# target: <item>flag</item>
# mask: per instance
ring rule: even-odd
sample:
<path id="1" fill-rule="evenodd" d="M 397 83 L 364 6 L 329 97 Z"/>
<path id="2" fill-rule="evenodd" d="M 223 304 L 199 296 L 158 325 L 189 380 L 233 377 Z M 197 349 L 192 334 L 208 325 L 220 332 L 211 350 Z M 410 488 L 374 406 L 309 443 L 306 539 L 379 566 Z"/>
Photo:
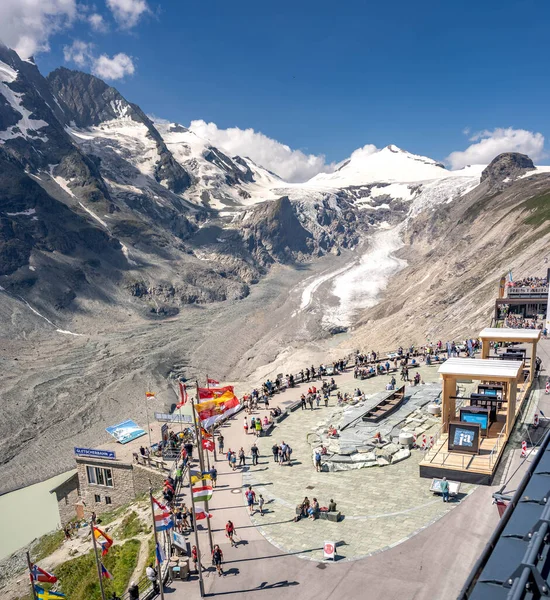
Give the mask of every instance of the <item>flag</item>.
<path id="1" fill-rule="evenodd" d="M 112 579 L 113 577 L 112 575 L 103 564 L 103 563 L 100 562 L 101 570 L 102 577 L 108 579 Z"/>
<path id="2" fill-rule="evenodd" d="M 147 392 L 146 390 L 145 394 L 147 398 L 155 397 L 155 393 L 153 392 Z"/>
<path id="3" fill-rule="evenodd" d="M 194 519 L 197 520 L 202 520 L 208 518 L 212 518 L 212 514 L 205 511 L 202 507 L 196 506 L 195 505 L 194 515 Z"/>
<path id="4" fill-rule="evenodd" d="M 55 592 L 46 590 L 42 587 L 35 584 L 34 587 L 37 597 L 41 600 L 53 600 L 57 598 L 65 598 L 65 595 L 59 592 Z"/>
<path id="5" fill-rule="evenodd" d="M 208 399 L 206 401 L 196 404 L 195 407 L 201 421 L 205 421 L 214 416 L 223 414 L 227 410 L 239 405 L 239 400 L 234 394 L 232 390 L 227 390 L 222 394 L 214 398 Z"/>
<path id="6" fill-rule="evenodd" d="M 220 382 L 216 380 L 208 378 L 207 381 L 209 386 L 217 387 L 220 386 Z"/>
<path id="7" fill-rule="evenodd" d="M 177 410 L 178 409 L 185 405 L 188 399 L 188 397 L 186 389 L 186 385 L 180 381 L 179 383 L 180 397 L 180 401 L 176 406 Z"/>
<path id="8" fill-rule="evenodd" d="M 94 537 L 98 540 L 102 538 L 106 541 L 99 542 L 101 546 L 102 550 L 102 556 L 108 553 L 109 548 L 114 544 L 113 539 L 100 529 L 94 525 L 93 528 Z"/>
<path id="9" fill-rule="evenodd" d="M 191 483 L 193 485 L 198 482 L 202 480 L 211 480 L 211 476 L 209 472 L 202 472 L 202 475 L 200 472 L 191 470 L 193 471 L 190 471 Z"/>
<path id="10" fill-rule="evenodd" d="M 201 485 L 196 487 L 192 487 L 193 498 L 195 502 L 202 501 L 206 501 L 212 498 L 213 490 L 212 486 L 208 485 Z"/>
<path id="11" fill-rule="evenodd" d="M 200 428 L 201 434 L 201 436 L 206 439 L 208 439 L 212 438 L 212 434 L 202 427 Z"/>
<path id="12" fill-rule="evenodd" d="M 226 387 L 210 388 L 198 388 L 198 393 L 199 399 L 208 399 L 215 398 L 219 397 L 226 392 L 233 392 L 234 390 L 233 386 L 224 386 Z"/>
<path id="13" fill-rule="evenodd" d="M 38 565 L 34 564 L 31 569 L 31 581 L 53 583 L 57 582 L 57 577 L 41 568 Z"/>
<path id="14" fill-rule="evenodd" d="M 173 528 L 174 524 L 169 509 L 165 505 L 161 503 L 153 497 L 153 504 L 160 510 L 154 512 L 155 527 L 157 531 L 166 531 Z"/>
<path id="15" fill-rule="evenodd" d="M 202 442 L 202 447 L 207 450 L 213 452 L 214 450 L 214 442 L 210 439 L 203 439 Z"/>
<path id="16" fill-rule="evenodd" d="M 156 558 L 159 565 L 161 565 L 166 559 L 165 553 L 159 543 L 157 541 L 156 548 Z"/>

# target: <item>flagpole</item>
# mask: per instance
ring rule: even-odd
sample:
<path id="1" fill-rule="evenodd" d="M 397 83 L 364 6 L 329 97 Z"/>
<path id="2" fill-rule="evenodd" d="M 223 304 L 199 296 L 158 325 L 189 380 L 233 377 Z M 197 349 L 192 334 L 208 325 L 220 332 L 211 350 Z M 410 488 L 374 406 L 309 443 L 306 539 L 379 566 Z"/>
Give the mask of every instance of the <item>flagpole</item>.
<path id="1" fill-rule="evenodd" d="M 153 499 L 152 488 L 149 488 L 150 500 L 153 522 L 153 526 L 155 546 L 155 553 L 158 570 L 158 577 L 160 585 L 160 592 L 161 600 L 164 600 L 164 589 L 163 591 L 164 584 L 162 574 L 162 565 L 159 561 L 158 550 L 158 537 L 156 525 L 155 521 L 154 506 Z"/>
<path id="2" fill-rule="evenodd" d="M 149 447 L 150 451 L 152 449 L 151 432 L 148 409 L 148 399 L 149 397 L 146 392 L 146 413 L 148 430 L 149 442 L 150 442 Z"/>
<path id="3" fill-rule="evenodd" d="M 97 544 L 95 534 L 95 518 L 92 522 L 92 537 L 94 552 L 98 574 L 99 580 L 100 589 L 102 600 L 106 600 L 105 594 L 103 586 L 103 578 L 102 571 L 100 565 L 100 561 L 97 552 Z"/>
<path id="4" fill-rule="evenodd" d="M 211 428 L 211 432 L 213 444 L 214 444 L 213 453 L 214 462 L 217 462 L 216 448 L 215 431 L 214 423 Z"/>
<path id="5" fill-rule="evenodd" d="M 202 477 L 202 473 L 205 471 L 204 466 L 204 460 L 202 442 L 202 437 L 201 428 L 197 424 L 197 418 L 195 408 L 193 404 L 193 415 L 195 430 L 195 435 L 198 442 L 199 458 L 200 467 L 201 471 L 201 479 Z M 207 525 L 209 540 L 210 547 L 211 553 L 213 550 L 213 541 L 211 527 L 209 518 L 207 521 Z M 197 401 L 199 398 L 199 385 L 197 380 L 196 382 L 196 393 Z M 208 500 L 205 500 L 205 504 L 206 512 L 209 512 Z"/>
<path id="6" fill-rule="evenodd" d="M 34 579 L 32 573 L 32 565 L 29 551 L 27 551 L 26 554 L 28 567 L 29 569 L 30 580 L 33 598 L 35 600 L 37 600 L 37 597 L 34 583 Z"/>
<path id="7" fill-rule="evenodd" d="M 189 491 L 191 499 L 192 509 L 193 514 L 192 517 L 192 522 L 193 526 L 198 559 L 199 582 L 200 594 L 201 598 L 205 596 L 204 589 L 204 585 L 202 571 L 201 556 L 199 542 L 195 503 L 192 490 L 191 469 L 188 464 L 189 487 Z M 193 398 L 192 401 L 193 404 Z"/>

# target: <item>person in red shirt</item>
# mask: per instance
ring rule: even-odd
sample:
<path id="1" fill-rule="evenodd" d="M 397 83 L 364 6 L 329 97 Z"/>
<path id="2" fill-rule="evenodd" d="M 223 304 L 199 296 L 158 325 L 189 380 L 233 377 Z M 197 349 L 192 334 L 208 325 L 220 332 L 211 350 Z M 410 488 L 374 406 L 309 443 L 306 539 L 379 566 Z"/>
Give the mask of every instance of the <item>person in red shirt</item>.
<path id="1" fill-rule="evenodd" d="M 231 520 L 229 520 L 226 525 L 226 534 L 230 541 L 232 547 L 236 545 L 236 543 L 234 540 L 235 528 Z"/>
<path id="2" fill-rule="evenodd" d="M 193 564 L 194 564 L 195 572 L 198 573 L 198 567 L 199 563 L 197 547 L 193 544 L 191 552 Z"/>

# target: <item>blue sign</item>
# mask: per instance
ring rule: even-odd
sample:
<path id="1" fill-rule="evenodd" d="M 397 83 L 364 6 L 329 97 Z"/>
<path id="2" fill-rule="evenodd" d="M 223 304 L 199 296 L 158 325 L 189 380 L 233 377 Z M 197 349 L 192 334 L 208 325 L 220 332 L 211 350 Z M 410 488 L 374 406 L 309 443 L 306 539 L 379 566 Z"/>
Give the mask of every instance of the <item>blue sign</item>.
<path id="1" fill-rule="evenodd" d="M 75 455 L 79 457 L 86 457 L 107 459 L 116 460 L 116 455 L 114 451 L 75 447 L 74 450 Z"/>
<path id="2" fill-rule="evenodd" d="M 114 437 L 120 444 L 125 444 L 146 434 L 146 432 L 132 420 L 127 420 L 117 425 L 106 428 L 106 431 Z"/>

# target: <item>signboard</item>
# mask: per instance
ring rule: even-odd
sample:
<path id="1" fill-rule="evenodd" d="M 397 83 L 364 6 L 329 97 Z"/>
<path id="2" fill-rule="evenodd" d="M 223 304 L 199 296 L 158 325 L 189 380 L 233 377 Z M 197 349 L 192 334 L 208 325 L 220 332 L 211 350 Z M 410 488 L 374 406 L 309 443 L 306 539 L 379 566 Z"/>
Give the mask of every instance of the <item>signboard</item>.
<path id="1" fill-rule="evenodd" d="M 116 455 L 114 451 L 103 450 L 93 449 L 87 448 L 75 447 L 74 452 L 77 457 L 86 457 L 95 458 L 116 460 Z"/>
<path id="2" fill-rule="evenodd" d="M 146 431 L 144 430 L 132 420 L 127 420 L 119 424 L 106 428 L 106 431 L 114 437 L 120 444 L 125 444 L 146 434 Z"/>
<path id="3" fill-rule="evenodd" d="M 325 541 L 323 550 L 324 552 L 324 558 L 327 559 L 331 559 L 335 560 L 335 553 L 336 555 L 335 549 L 336 543 L 331 541 Z"/>
<path id="4" fill-rule="evenodd" d="M 168 424 L 165 423 L 161 428 L 161 434 L 162 440 L 166 442 L 168 439 Z"/>
<path id="5" fill-rule="evenodd" d="M 480 425 L 482 435 L 487 435 L 489 427 L 489 417 L 490 409 L 485 407 L 479 407 L 473 406 L 460 409 L 460 421 L 468 423 L 476 423 Z"/>
<path id="6" fill-rule="evenodd" d="M 192 415 L 180 414 L 176 413 L 172 414 L 166 413 L 160 413 L 154 412 L 155 419 L 159 422 L 165 422 L 170 423 L 168 422 L 181 423 L 189 423 L 189 424 L 193 423 Z"/>
<path id="7" fill-rule="evenodd" d="M 479 453 L 480 433 L 480 425 L 476 423 L 453 422 L 449 424 L 448 447 L 448 451 L 461 451 L 475 454 Z"/>
<path id="8" fill-rule="evenodd" d="M 173 531 L 172 536 L 172 540 L 174 545 L 178 546 L 182 550 L 186 551 L 187 547 L 186 540 L 185 542 L 185 537 L 181 534 L 175 531 Z"/>

